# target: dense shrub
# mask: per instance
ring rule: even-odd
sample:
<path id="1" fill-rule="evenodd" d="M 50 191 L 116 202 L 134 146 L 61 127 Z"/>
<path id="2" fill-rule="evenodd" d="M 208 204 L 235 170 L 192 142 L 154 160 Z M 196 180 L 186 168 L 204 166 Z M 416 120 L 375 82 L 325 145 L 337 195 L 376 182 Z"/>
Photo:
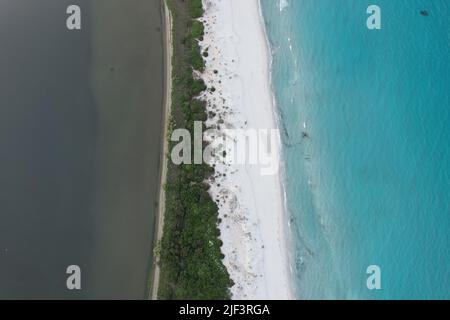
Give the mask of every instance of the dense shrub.
<path id="1" fill-rule="evenodd" d="M 191 18 L 194 19 L 201 18 L 199 17 L 203 16 L 204 11 L 203 9 L 202 0 L 188 0 L 188 11 Z"/>
<path id="2" fill-rule="evenodd" d="M 229 289 L 233 284 L 222 262 L 224 257 L 220 250 L 222 243 L 219 239 L 220 233 L 218 226 L 218 207 L 209 194 L 207 180 L 214 173 L 214 169 L 207 165 L 184 165 L 176 166 L 169 161 L 168 175 L 165 187 L 166 195 L 166 208 L 163 235 L 160 246 L 160 265 L 161 269 L 158 295 L 159 299 L 228 299 L 230 295 Z M 184 128 L 190 130 L 193 137 L 193 121 L 205 121 L 207 117 L 205 103 L 197 98 L 207 87 L 202 79 L 193 79 L 193 69 L 203 71 L 204 62 L 198 44 L 198 39 L 203 36 L 203 25 L 195 19 L 203 15 L 202 0 L 167 0 L 174 19 L 173 37 L 174 41 L 173 64 L 171 128 Z M 174 144 L 169 142 L 171 148 Z"/>

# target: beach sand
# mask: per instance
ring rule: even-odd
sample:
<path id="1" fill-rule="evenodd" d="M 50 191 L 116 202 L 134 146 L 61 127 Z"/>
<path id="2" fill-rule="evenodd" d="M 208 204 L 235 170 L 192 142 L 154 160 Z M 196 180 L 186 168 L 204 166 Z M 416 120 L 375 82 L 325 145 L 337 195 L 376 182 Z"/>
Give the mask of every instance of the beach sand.
<path id="1" fill-rule="evenodd" d="M 261 176 L 261 165 L 238 165 L 218 164 L 210 193 L 219 204 L 221 239 L 224 243 L 222 250 L 225 256 L 224 262 L 235 284 L 231 290 L 233 299 L 293 299 L 293 292 L 289 266 L 287 232 L 289 231 L 284 206 L 284 198 L 280 174 Z M 209 87 L 215 87 L 215 91 L 207 91 L 203 97 L 207 102 L 208 111 L 214 112 L 215 116 L 207 121 L 209 126 L 219 125 L 220 129 L 277 129 L 274 101 L 270 83 L 270 54 L 258 0 L 204 0 L 205 14 L 201 20 L 205 23 L 205 35 L 200 47 L 208 52 L 205 71 L 201 76 Z M 278 139 L 275 149 L 280 156 L 281 143 Z"/>

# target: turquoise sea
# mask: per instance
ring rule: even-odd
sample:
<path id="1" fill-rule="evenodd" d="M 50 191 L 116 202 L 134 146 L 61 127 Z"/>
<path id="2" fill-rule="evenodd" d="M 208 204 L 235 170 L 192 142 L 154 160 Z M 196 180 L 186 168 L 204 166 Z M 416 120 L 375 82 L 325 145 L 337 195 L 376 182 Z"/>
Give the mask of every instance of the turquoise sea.
<path id="1" fill-rule="evenodd" d="M 285 1 L 261 0 L 265 20 L 273 55 L 273 86 L 277 100 L 284 143 L 286 193 L 292 224 L 293 251 L 292 260 L 298 297 L 306 299 L 322 298 L 339 299 L 450 299 L 450 8 L 450 0 L 291 0 Z M 372 4 L 379 5 L 382 13 L 382 30 L 370 30 L 366 27 L 367 9 Z M 381 290 L 368 290 L 366 268 L 375 264 L 381 268 Z"/>

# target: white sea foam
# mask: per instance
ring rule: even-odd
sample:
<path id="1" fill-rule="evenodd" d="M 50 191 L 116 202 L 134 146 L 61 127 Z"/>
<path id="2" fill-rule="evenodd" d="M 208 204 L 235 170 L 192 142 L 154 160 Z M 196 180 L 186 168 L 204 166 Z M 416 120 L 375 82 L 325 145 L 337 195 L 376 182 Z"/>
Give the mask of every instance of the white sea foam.
<path id="1" fill-rule="evenodd" d="M 279 4 L 280 12 L 286 9 L 289 5 L 289 4 L 288 0 L 280 0 Z"/>

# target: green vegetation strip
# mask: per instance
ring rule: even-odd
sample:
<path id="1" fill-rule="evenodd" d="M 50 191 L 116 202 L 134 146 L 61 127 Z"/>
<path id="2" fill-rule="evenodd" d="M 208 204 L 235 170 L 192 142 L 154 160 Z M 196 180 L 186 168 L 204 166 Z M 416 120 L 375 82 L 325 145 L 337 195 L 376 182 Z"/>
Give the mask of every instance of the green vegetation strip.
<path id="1" fill-rule="evenodd" d="M 166 207 L 164 228 L 160 248 L 160 280 L 158 294 L 158 299 L 229 299 L 232 282 L 227 271 L 222 262 L 224 257 L 220 250 L 222 243 L 219 238 L 220 234 L 218 227 L 219 220 L 217 204 L 213 201 L 208 192 L 209 186 L 205 181 L 214 173 L 214 169 L 207 165 L 175 165 L 169 160 L 167 180 L 165 185 L 166 197 Z M 204 71 L 204 60 L 198 42 L 204 36 L 204 25 L 198 20 L 204 13 L 201 0 L 166 0 L 173 17 L 173 56 L 172 60 L 173 72 L 171 121 L 169 133 L 176 128 L 182 128 L 190 130 L 193 137 L 194 121 L 206 121 L 206 102 L 195 98 L 207 88 L 203 80 L 194 78 L 193 70 Z M 169 151 L 175 144 L 169 141 Z"/>

